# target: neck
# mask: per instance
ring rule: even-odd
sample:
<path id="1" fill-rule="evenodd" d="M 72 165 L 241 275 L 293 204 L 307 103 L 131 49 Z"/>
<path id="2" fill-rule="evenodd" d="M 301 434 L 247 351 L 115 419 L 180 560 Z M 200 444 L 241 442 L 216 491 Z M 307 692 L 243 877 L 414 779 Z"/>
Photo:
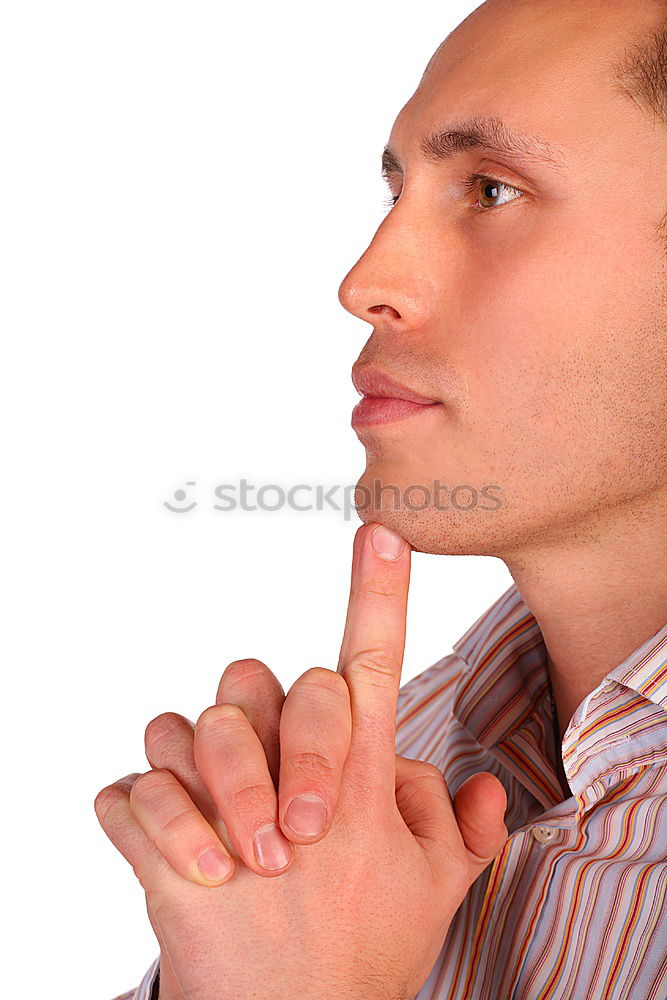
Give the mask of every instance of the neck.
<path id="1" fill-rule="evenodd" d="M 537 621 L 545 642 L 550 679 L 556 704 L 560 733 L 564 734 L 577 707 L 614 667 L 618 666 L 644 642 L 662 628 L 667 620 L 667 494 L 640 505 L 635 501 L 631 509 L 619 508 L 583 525 L 579 524 L 569 537 L 517 551 L 503 558 L 522 597 Z"/>

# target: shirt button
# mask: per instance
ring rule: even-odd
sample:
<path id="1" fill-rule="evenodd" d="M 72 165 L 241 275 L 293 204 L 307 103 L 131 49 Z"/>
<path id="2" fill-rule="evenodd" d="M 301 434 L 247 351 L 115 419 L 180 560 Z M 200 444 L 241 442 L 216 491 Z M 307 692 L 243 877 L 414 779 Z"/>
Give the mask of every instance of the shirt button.
<path id="1" fill-rule="evenodd" d="M 545 843 L 551 841 L 559 834 L 559 830 L 556 828 L 545 826 L 536 826 L 531 829 L 532 836 L 541 843 Z"/>

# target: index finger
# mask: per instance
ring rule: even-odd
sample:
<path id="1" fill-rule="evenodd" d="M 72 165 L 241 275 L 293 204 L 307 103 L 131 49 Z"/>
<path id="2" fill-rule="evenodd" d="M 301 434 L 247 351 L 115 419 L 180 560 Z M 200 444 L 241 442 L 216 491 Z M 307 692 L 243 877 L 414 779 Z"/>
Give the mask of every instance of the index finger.
<path id="1" fill-rule="evenodd" d="M 355 784 L 367 784 L 374 789 L 386 789 L 394 798 L 396 714 L 405 643 L 407 604 L 410 574 L 410 546 L 403 538 L 384 526 L 371 522 L 360 527 L 355 534 L 349 603 L 337 671 L 343 674 L 350 690 L 352 733 L 346 768 L 355 771 Z"/>

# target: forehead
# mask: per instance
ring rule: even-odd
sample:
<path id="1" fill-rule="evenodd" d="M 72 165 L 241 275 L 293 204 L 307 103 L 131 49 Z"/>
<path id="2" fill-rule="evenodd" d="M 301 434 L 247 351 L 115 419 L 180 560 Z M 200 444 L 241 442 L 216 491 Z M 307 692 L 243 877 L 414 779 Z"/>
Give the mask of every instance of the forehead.
<path id="1" fill-rule="evenodd" d="M 492 0 L 479 7 L 439 46 L 427 66 L 417 89 L 395 120 L 387 144 L 401 156 L 418 155 L 422 138 L 451 121 L 489 115 L 514 124 L 519 130 L 541 136 L 575 163 L 600 154 L 607 140 L 627 127 L 631 131 L 644 125 L 626 97 L 619 93 L 612 80 L 612 63 L 628 39 L 628 6 L 651 12 L 651 6 L 619 0 L 613 4 L 585 0 L 563 3 L 552 0 L 525 3 L 514 0 Z M 646 17 L 647 30 L 655 17 Z M 635 33 L 642 26 L 635 18 Z"/>

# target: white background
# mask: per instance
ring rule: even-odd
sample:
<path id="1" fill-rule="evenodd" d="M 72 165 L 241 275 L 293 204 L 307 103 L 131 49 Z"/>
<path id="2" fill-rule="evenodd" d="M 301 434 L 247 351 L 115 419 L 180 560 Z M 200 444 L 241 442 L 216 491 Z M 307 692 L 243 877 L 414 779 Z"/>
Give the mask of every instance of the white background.
<path id="1" fill-rule="evenodd" d="M 350 427 L 350 410 L 358 398 L 349 371 L 373 329 L 345 312 L 336 297 L 342 279 L 368 245 L 386 210 L 379 158 L 395 117 L 414 91 L 428 60 L 443 38 L 476 4 L 354 2 L 224 5 L 219 2 L 22 2 L 4 5 L 0 23 L 2 330 L 2 525 L 5 807 L 3 911 L 11 917 L 3 975 L 4 995 L 105 1000 L 137 985 L 158 951 L 138 880 L 99 826 L 92 804 L 99 789 L 128 773 L 149 769 L 142 743 L 147 722 L 167 710 L 195 719 L 214 699 L 219 677 L 231 659 L 258 656 L 274 670 L 286 690 L 310 666 L 336 667 L 347 603 L 352 540 L 360 519 L 332 511 L 216 511 L 213 490 L 222 483 L 355 484 L 364 468 L 364 450 Z M 403 683 L 430 666 L 512 582 L 502 561 L 485 557 L 439 557 L 414 553 Z M 195 510 L 176 515 L 162 505 L 189 480 Z"/>

